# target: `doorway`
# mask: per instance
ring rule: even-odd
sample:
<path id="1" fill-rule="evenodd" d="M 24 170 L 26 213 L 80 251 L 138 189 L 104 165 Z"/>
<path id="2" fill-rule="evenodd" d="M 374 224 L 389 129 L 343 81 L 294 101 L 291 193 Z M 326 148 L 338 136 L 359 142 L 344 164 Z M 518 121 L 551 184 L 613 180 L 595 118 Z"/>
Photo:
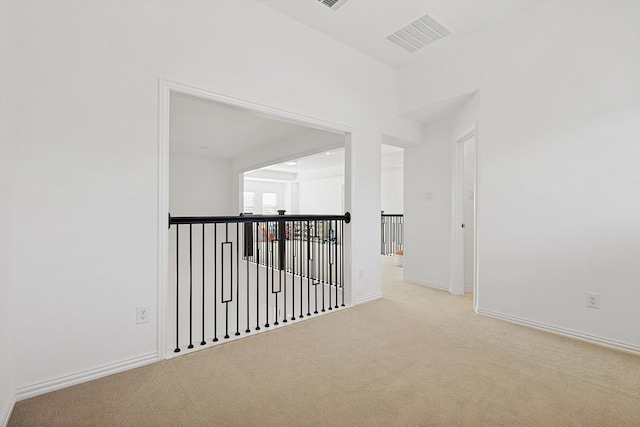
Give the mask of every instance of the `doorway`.
<path id="1" fill-rule="evenodd" d="M 453 241 L 452 285 L 450 289 L 451 294 L 461 295 L 473 291 L 473 301 L 474 311 L 477 307 L 478 296 L 477 277 L 477 130 L 475 125 L 458 137 L 455 146 L 454 184 L 453 211 L 454 215 L 453 226 Z"/>

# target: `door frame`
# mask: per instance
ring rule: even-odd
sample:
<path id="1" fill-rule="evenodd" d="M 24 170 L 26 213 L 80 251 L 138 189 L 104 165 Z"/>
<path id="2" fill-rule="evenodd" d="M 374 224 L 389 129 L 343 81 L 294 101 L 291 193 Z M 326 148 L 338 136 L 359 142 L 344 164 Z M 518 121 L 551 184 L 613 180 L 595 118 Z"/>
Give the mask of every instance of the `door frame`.
<path id="1" fill-rule="evenodd" d="M 345 144 L 345 165 L 346 207 L 351 210 L 354 183 L 351 178 L 351 153 L 352 147 L 351 143 L 353 128 L 343 125 L 286 111 L 182 84 L 159 78 L 158 121 L 158 250 L 157 254 L 158 264 L 157 278 L 158 282 L 156 307 L 157 317 L 157 338 L 158 360 L 165 360 L 167 356 L 167 339 L 166 334 L 168 309 L 167 305 L 168 279 L 168 227 L 169 198 L 170 102 L 171 92 L 186 94 L 240 108 L 271 119 L 344 134 Z M 345 275 L 352 284 L 356 283 L 351 265 L 354 259 L 352 252 L 353 227 L 347 227 L 344 238 L 345 254 L 346 258 Z M 355 300 L 355 286 L 350 286 L 346 295 L 348 305 L 352 305 Z"/>
<path id="2" fill-rule="evenodd" d="M 475 157 L 473 161 L 475 165 L 474 188 L 474 196 L 473 235 L 474 239 L 473 258 L 473 271 L 472 275 L 473 285 L 473 308 L 477 313 L 479 292 L 478 279 L 478 182 L 478 160 L 479 156 L 478 123 L 476 122 L 473 126 L 458 136 L 455 143 L 454 154 L 452 210 L 453 214 L 452 227 L 452 244 L 451 285 L 449 289 L 451 294 L 464 295 L 464 232 L 462 226 L 463 221 L 464 187 L 464 143 L 471 138 L 475 138 Z"/>

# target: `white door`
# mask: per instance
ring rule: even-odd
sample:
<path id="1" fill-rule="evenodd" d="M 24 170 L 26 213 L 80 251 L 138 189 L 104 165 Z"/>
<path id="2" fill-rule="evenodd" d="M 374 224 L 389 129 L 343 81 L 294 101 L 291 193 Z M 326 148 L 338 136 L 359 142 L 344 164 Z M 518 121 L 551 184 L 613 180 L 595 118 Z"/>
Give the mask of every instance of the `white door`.
<path id="1" fill-rule="evenodd" d="M 475 237 L 475 200 L 476 153 L 475 135 L 463 142 L 464 157 L 463 164 L 463 189 L 462 214 L 464 226 L 464 292 L 473 292 L 474 261 Z"/>

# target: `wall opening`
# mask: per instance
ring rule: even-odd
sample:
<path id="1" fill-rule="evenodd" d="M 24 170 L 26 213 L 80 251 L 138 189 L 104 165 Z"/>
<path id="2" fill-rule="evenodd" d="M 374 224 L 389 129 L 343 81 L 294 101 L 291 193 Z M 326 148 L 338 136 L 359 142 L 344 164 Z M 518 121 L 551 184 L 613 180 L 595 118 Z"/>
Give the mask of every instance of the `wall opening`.
<path id="1" fill-rule="evenodd" d="M 159 157 L 159 235 L 158 256 L 159 260 L 158 337 L 158 352 L 161 359 L 166 358 L 170 345 L 167 340 L 169 325 L 167 314 L 171 303 L 168 282 L 168 259 L 169 255 L 168 212 L 173 216 L 206 215 L 240 215 L 245 203 L 243 181 L 236 178 L 245 172 L 291 159 L 303 157 L 340 146 L 349 151 L 349 129 L 339 125 L 260 105 L 191 87 L 160 80 Z M 344 248 L 347 260 L 351 258 L 350 230 L 344 238 Z M 350 187 L 348 168 L 343 166 L 343 184 Z M 351 288 L 347 296 L 348 305 L 352 299 Z M 271 200 L 278 205 L 280 200 Z M 254 209 L 258 201 L 254 198 Z"/>

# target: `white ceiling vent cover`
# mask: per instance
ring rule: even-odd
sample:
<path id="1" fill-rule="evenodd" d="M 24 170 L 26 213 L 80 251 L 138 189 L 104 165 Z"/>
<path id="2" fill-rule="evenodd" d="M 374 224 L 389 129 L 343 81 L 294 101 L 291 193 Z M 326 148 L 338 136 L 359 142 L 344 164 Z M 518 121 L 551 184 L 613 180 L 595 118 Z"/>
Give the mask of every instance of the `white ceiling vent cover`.
<path id="1" fill-rule="evenodd" d="M 404 49 L 412 53 L 452 33 L 431 16 L 425 15 L 392 34 L 387 37 L 387 39 Z"/>
<path id="2" fill-rule="evenodd" d="M 348 1 L 349 0 L 317 0 L 321 3 L 334 10 L 338 10 L 342 5 Z"/>

